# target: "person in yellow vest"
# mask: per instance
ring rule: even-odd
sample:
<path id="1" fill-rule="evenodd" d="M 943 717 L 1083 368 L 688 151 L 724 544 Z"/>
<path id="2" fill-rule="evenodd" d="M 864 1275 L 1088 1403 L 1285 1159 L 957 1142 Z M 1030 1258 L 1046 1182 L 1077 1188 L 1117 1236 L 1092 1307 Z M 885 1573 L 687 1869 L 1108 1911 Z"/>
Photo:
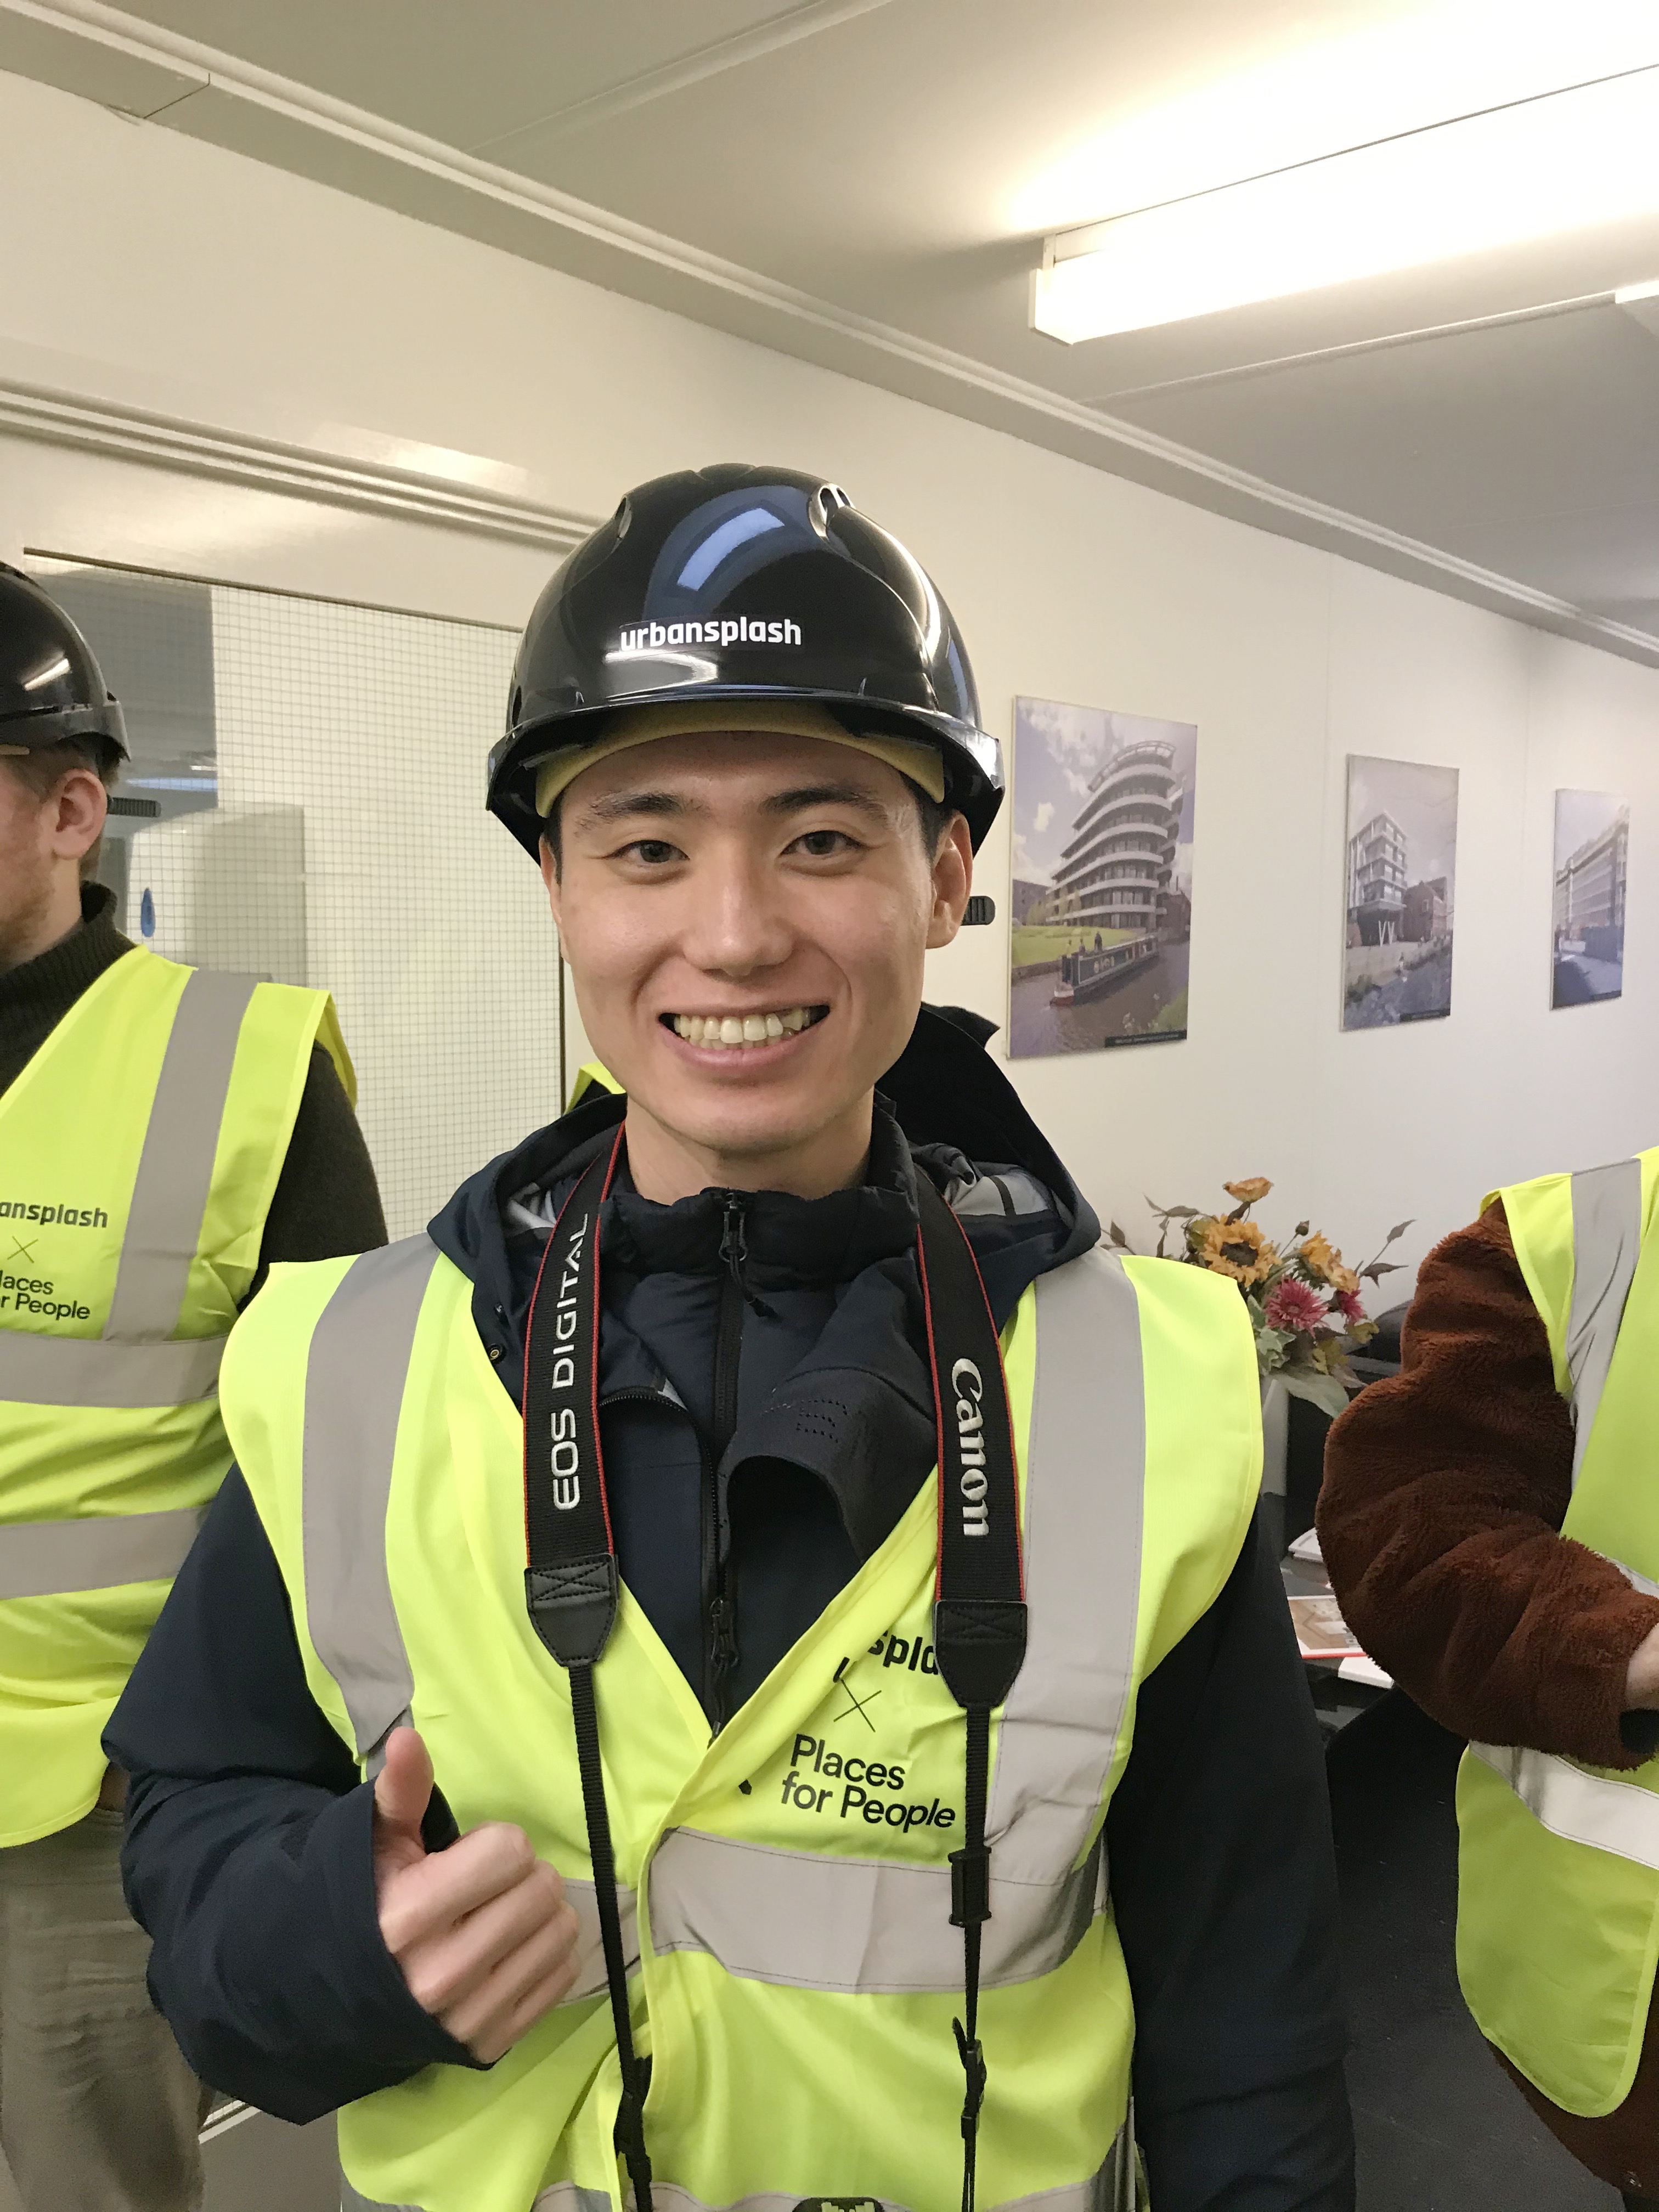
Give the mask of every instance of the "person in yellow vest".
<path id="1" fill-rule="evenodd" d="M 100 1748 L 101 1732 L 230 1459 L 216 1393 L 220 1358 L 235 1315 L 275 1260 L 313 1260 L 385 1241 L 374 1177 L 351 1109 L 352 1077 L 327 994 L 188 969 L 131 945 L 114 927 L 112 894 L 90 877 L 125 735 L 121 715 L 81 634 L 42 588 L 0 565 L 0 2146 L 27 2212 L 186 2212 L 201 2200 L 197 2137 L 204 2094 L 145 1990 L 147 1939 L 125 1912 L 118 1868 L 124 1776 Z"/>
<path id="2" fill-rule="evenodd" d="M 1659 1150 L 1605 1167 L 1541 1177 L 1488 1194 L 1477 1222 L 1447 1238 L 1425 1261 L 1403 1338 L 1403 1373 L 1358 1398 L 1330 1437 L 1319 1523 L 1334 1583 L 1358 1634 L 1432 1717 L 1468 1740 L 1456 1784 L 1460 1845 L 1457 1967 L 1468 2008 L 1502 2062 L 1557 2136 L 1636 2212 L 1659 2203 L 1659 2019 L 1653 2002 L 1659 1905 L 1659 1518 L 1651 1499 L 1651 1462 L 1659 1425 Z"/>
<path id="3" fill-rule="evenodd" d="M 846 2203 L 1114 2211 L 1149 2189 L 1160 2211 L 1345 2212 L 1353 2201 L 1328 1825 L 1317 1736 L 1275 1571 L 1252 1534 L 1261 1445 L 1254 1344 L 1237 1293 L 1200 1271 L 1103 1253 L 1091 1208 L 981 1046 L 992 1024 L 921 1006 L 924 955 L 956 937 L 1002 781 L 953 618 L 921 564 L 832 484 L 795 471 L 722 465 L 641 485 L 549 584 L 522 641 L 489 803 L 541 866 L 599 1071 L 576 1107 L 468 1181 L 422 1235 L 366 1258 L 285 1272 L 236 1328 L 222 1382 L 236 1464 L 106 1737 L 134 1779 L 125 1864 L 161 2005 L 205 2075 L 295 2120 L 338 2107 L 345 2203 L 358 2212 L 592 2212 Z"/>

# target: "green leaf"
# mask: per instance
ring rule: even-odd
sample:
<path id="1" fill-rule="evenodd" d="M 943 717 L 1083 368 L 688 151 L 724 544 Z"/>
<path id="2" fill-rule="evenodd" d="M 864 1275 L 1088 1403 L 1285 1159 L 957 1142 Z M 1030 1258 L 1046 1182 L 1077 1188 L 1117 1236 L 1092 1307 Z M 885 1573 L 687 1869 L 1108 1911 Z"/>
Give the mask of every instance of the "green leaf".
<path id="1" fill-rule="evenodd" d="M 1376 1281 L 1387 1273 L 1401 1271 L 1401 1263 L 1391 1263 L 1378 1260 L 1372 1262 L 1359 1272 L 1363 1279 Z"/>
<path id="2" fill-rule="evenodd" d="M 1407 1220 L 1391 1229 L 1385 1239 L 1384 1249 L 1401 1237 L 1410 1226 L 1413 1225 L 1412 1220 Z"/>
<path id="3" fill-rule="evenodd" d="M 1197 1209 L 1188 1206 L 1179 1206 L 1165 1207 L 1158 1205 L 1148 1198 L 1146 1202 L 1155 1216 L 1164 1219 L 1180 1219 L 1189 1220 L 1197 1218 Z"/>
<path id="4" fill-rule="evenodd" d="M 1349 1395 L 1341 1382 L 1334 1376 L 1295 1367 L 1287 1367 L 1281 1371 L 1280 1379 L 1290 1394 L 1311 1402 L 1334 1417 L 1346 1411 Z"/>
<path id="5" fill-rule="evenodd" d="M 1130 1249 L 1127 1238 L 1124 1231 L 1115 1221 L 1112 1221 L 1109 1225 L 1108 1236 L 1112 1244 L 1121 1249 L 1127 1250 Z"/>

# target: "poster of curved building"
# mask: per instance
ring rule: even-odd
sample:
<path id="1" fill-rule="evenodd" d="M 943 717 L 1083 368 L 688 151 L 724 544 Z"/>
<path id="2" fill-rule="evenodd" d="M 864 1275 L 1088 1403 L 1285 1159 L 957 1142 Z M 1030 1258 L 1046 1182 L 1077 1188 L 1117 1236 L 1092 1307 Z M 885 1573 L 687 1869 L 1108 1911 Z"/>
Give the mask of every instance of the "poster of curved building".
<path id="1" fill-rule="evenodd" d="M 1028 1057 L 1181 1039 L 1187 1035 L 1196 732 L 1194 725 L 1024 697 L 1015 700 L 1010 1018 L 1010 1056 Z"/>
<path id="2" fill-rule="evenodd" d="M 1621 996 L 1629 821 L 1628 803 L 1605 793 L 1558 788 L 1555 801 L 1552 950 L 1552 1007 L 1558 1009 Z"/>
<path id="3" fill-rule="evenodd" d="M 1343 1028 L 1389 1026 L 1446 1017 L 1450 1012 L 1455 905 L 1458 770 L 1430 764 L 1350 755 L 1348 763 Z"/>

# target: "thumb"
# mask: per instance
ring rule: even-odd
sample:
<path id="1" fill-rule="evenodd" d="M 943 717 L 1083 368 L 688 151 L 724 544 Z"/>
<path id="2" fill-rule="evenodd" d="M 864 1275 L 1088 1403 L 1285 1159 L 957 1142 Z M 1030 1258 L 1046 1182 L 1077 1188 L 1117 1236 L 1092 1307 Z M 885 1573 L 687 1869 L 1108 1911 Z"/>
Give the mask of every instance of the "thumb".
<path id="1" fill-rule="evenodd" d="M 385 1762 L 374 1784 L 376 1821 L 403 1832 L 418 1844 L 422 1823 L 434 1786 L 434 1771 L 430 1757 L 419 1733 L 411 1726 L 398 1726 L 386 1739 Z"/>

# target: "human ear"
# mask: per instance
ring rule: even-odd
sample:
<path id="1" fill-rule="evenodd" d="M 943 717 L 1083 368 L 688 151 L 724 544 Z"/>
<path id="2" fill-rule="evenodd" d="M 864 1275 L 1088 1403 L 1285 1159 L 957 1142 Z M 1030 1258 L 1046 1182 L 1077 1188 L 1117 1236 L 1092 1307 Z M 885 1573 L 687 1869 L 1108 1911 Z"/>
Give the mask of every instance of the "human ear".
<path id="1" fill-rule="evenodd" d="M 51 811 L 49 828 L 51 850 L 55 857 L 79 861 L 97 844 L 103 833 L 108 812 L 108 794 L 99 775 L 88 768 L 75 768 L 64 776 L 47 803 Z"/>
<path id="2" fill-rule="evenodd" d="M 933 902 L 927 938 L 927 950 L 938 949 L 951 942 L 960 929 L 971 888 L 973 858 L 970 832 L 963 815 L 957 813 L 947 825 L 933 862 L 932 875 Z"/>
<path id="3" fill-rule="evenodd" d="M 562 889 L 558 862 L 548 837 L 544 834 L 539 844 L 539 863 L 553 920 L 556 927 L 561 922 L 561 897 Z"/>

